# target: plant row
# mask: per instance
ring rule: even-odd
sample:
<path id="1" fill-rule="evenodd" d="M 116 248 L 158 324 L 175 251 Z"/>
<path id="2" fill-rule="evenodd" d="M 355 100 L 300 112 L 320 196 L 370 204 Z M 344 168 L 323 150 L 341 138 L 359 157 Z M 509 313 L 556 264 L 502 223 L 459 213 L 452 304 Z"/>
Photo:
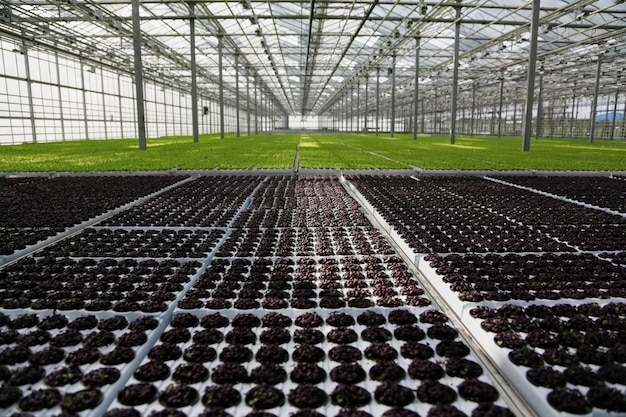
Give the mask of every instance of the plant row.
<path id="1" fill-rule="evenodd" d="M 147 258 L 206 258 L 216 245 L 224 234 L 224 230 L 217 229 L 211 230 L 192 230 L 188 229 L 176 230 L 169 229 L 159 230 L 139 230 L 112 228 L 89 228 L 78 234 L 46 248 L 42 252 L 43 256 L 62 257 L 72 256 L 76 257 Z"/>
<path id="2" fill-rule="evenodd" d="M 557 410 L 575 414 L 589 414 L 595 409 L 621 413 L 626 412 L 626 396 L 624 389 L 626 382 L 626 304 L 619 302 L 601 306 L 596 303 L 586 303 L 575 306 L 561 303 L 550 306 L 533 304 L 522 306 L 505 304 L 498 308 L 475 307 L 469 313 L 479 320 L 483 330 L 492 334 L 495 345 L 505 350 L 510 361 L 517 366 L 531 384 L 548 389 L 547 402 Z"/>
<path id="3" fill-rule="evenodd" d="M 396 307 L 404 305 L 421 306 L 431 303 L 423 296 L 424 291 L 398 256 L 379 257 L 373 256 L 348 256 L 344 257 L 327 257 L 275 258 L 233 259 L 215 258 L 179 303 L 179 308 L 193 310 L 202 308 L 219 310 L 233 307 L 242 311 L 261 308 L 273 310 L 291 308 L 300 310 L 320 307 L 328 309 L 357 308 L 367 308 L 376 305 L 386 307 Z"/>
<path id="4" fill-rule="evenodd" d="M 149 312 L 164 312 L 176 298 L 178 294 L 196 273 L 201 264 L 197 261 L 181 262 L 171 259 L 160 261 L 149 259 L 140 261 L 133 259 L 80 259 L 44 257 L 46 258 L 25 258 L 0 270 L 0 301 L 3 310 L 51 310 L 72 311 L 76 310 L 130 312 L 138 311 Z"/>
<path id="5" fill-rule="evenodd" d="M 0 312 L 0 407 L 3 415 L 29 415 L 54 412 L 58 415 L 77 415 L 82 412 L 87 413 L 94 409 L 108 397 L 115 394 L 118 381 L 123 382 L 124 375 L 133 370 L 139 354 L 153 336 L 159 323 L 157 318 L 147 315 L 81 315 L 56 313 L 48 315 L 29 314 L 9 315 Z"/>
<path id="6" fill-rule="evenodd" d="M 513 385 L 528 393 L 526 399 L 539 415 L 556 415 L 560 412 L 583 414 L 624 412 L 626 408 L 623 373 L 626 360 L 626 333 L 623 301 L 626 297 L 626 255 L 622 248 L 626 233 L 624 217 L 599 209 L 594 209 L 481 178 L 443 177 L 410 178 L 406 177 L 357 177 L 350 180 L 367 200 L 415 252 L 428 253 L 423 259 L 429 264 L 423 270 L 443 294 L 451 290 L 481 323 L 477 330 L 472 327 L 473 333 L 496 362 L 503 354 L 512 364 L 501 363 L 501 372 L 505 373 Z M 563 180 L 561 195 L 576 197 L 576 192 L 569 192 L 571 183 Z M 594 201 L 611 206 L 613 200 L 600 198 Z M 611 191 L 596 190 L 592 195 L 611 195 Z M 516 182 L 517 178 L 506 177 L 507 181 Z"/>
<path id="7" fill-rule="evenodd" d="M 459 297 L 463 301 L 479 302 L 483 300 L 501 301 L 516 300 L 533 301 L 531 300 L 591 299 L 626 298 L 626 264 L 618 265 L 610 258 L 604 259 L 592 254 L 507 254 L 467 255 L 451 254 L 446 256 L 428 255 L 424 258 Z"/>
<path id="8" fill-rule="evenodd" d="M 88 177 L 60 177 L 49 179 L 41 177 L 31 178 L 0 178 L 0 210 L 3 214 L 0 218 L 0 255 L 8 255 L 75 225 L 179 181 L 185 177 L 180 176 L 90 176 Z"/>
<path id="9" fill-rule="evenodd" d="M 518 252 L 562 252 L 580 249 L 600 251 L 605 250 L 620 250 L 626 235 L 626 218 L 603 211 L 585 207 L 517 188 L 475 177 L 434 177 L 414 178 L 401 176 L 389 177 L 359 176 L 350 179 L 367 201 L 375 207 L 385 219 L 417 253 Z"/>
<path id="10" fill-rule="evenodd" d="M 334 256 L 388 254 L 394 253 L 386 239 L 375 229 L 371 227 L 323 227 L 313 228 L 309 227 L 297 228 L 239 229 L 233 229 L 227 240 L 221 245 L 217 255 L 221 257 L 262 257 L 319 256 Z"/>
<path id="11" fill-rule="evenodd" d="M 227 227 L 255 188 L 262 182 L 263 177 L 257 176 L 207 176 L 193 179 L 134 207 L 107 220 L 103 224 L 111 226 L 143 226 L 174 227 Z"/>
<path id="12" fill-rule="evenodd" d="M 144 415 L 177 411 L 175 415 L 264 415 L 323 416 L 378 415 L 395 416 L 438 415 L 511 416 L 510 412 L 501 403 L 498 392 L 485 378 L 482 370 L 456 332 L 447 322 L 447 317 L 437 310 L 423 309 L 416 314 L 404 308 L 381 311 L 367 310 L 358 314 L 307 312 L 295 315 L 290 312 L 218 313 L 177 313 L 158 341 L 118 395 L 107 416 L 125 415 L 132 409 Z"/>
<path id="13" fill-rule="evenodd" d="M 542 176 L 515 176 L 499 177 L 495 176 L 500 180 L 539 190 L 568 198 L 596 206 L 611 209 L 626 214 L 626 181 L 620 177 L 596 177 L 560 176 L 556 177 L 552 176 L 548 177 Z"/>
<path id="14" fill-rule="evenodd" d="M 300 177 L 269 177 L 257 190 L 251 203 L 233 223 L 233 227 L 265 228 L 314 227 L 337 227 L 364 226 L 369 224 L 363 215 L 357 202 L 352 199 L 345 191 L 337 179 L 332 177 L 310 176 Z"/>

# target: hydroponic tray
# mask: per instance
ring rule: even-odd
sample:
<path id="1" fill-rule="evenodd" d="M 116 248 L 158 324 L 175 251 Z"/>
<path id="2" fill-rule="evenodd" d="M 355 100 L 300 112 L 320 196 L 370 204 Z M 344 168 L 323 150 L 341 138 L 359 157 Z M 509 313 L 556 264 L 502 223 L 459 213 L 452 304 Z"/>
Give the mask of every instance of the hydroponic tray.
<path id="1" fill-rule="evenodd" d="M 466 192 L 481 181 L 452 178 L 434 180 L 440 193 L 459 204 L 444 210 L 433 191 L 420 205 L 437 204 L 438 209 L 414 224 L 415 206 L 409 210 L 403 204 L 416 198 L 393 186 L 386 195 L 397 194 L 392 205 L 366 200 L 367 178 L 349 184 L 331 176 L 197 175 L 118 208 L 57 236 L 58 243 L 31 246 L 32 255 L 0 268 L 1 321 L 0 346 L 5 414 L 26 412 L 16 395 L 16 387 L 22 398 L 49 400 L 34 415 L 123 416 L 127 415 L 346 416 L 510 416 L 509 406 L 521 411 L 516 392 L 497 392 L 513 385 L 538 416 L 563 416 L 547 400 L 549 390 L 527 381 L 527 369 L 513 364 L 508 355 L 520 339 L 537 344 L 543 333 L 520 330 L 521 322 L 535 314 L 533 304 L 553 308 L 562 303 L 530 293 L 535 299 L 503 299 L 486 284 L 479 288 L 482 300 L 459 299 L 460 290 L 453 291 L 444 271 L 430 265 L 431 242 L 417 249 L 408 235 L 422 231 L 447 236 L 441 256 L 488 257 L 502 235 L 508 238 L 506 252 L 500 247 L 501 256 L 542 256 L 525 252 L 535 241 L 558 257 L 592 256 L 607 270 L 624 268 L 623 253 L 614 249 L 605 235 L 599 242 L 600 251 L 582 253 L 561 231 L 549 236 L 543 228 L 557 221 L 528 225 L 514 219 L 515 210 L 505 215 L 490 210 L 503 186 L 492 181 L 479 201 Z M 613 298 L 596 300 L 600 309 L 611 309 L 613 316 L 599 315 L 592 322 L 624 323 L 618 279 L 613 278 L 598 292 Z M 601 329 L 612 334 L 615 344 L 599 347 L 600 353 L 582 350 L 583 357 L 608 357 L 613 363 L 621 358 L 621 329 Z M 586 210 L 580 223 L 601 231 L 614 224 L 618 233 L 623 224 Z M 592 363 L 592 371 L 604 374 L 604 387 L 624 390 L 616 368 Z M 598 314 L 590 299 L 568 298 L 567 305 L 581 306 L 579 313 Z M 29 364 L 37 367 L 32 383 L 15 384 Z M 396 251 L 418 266 L 427 279 L 420 282 Z M 46 334 L 39 327 L 49 317 L 66 316 Z M 576 369 L 567 372 L 567 387 L 589 374 Z M 585 401 L 616 393 L 596 389 L 591 398 L 584 389 Z M 608 413 L 595 401 L 587 416 Z M 562 360 L 536 347 L 544 362 Z M 396 224 L 398 209 L 407 225 L 422 224 L 414 229 Z M 491 215 L 472 215 L 473 223 L 467 228 L 462 218 L 486 210 Z M 425 184 L 407 176 L 404 183 L 424 188 Z M 484 250 L 474 255 L 467 241 Z M 565 375 L 563 365 L 548 364 Z M 377 188 L 388 180 L 376 176 Z M 570 336 L 560 336 L 570 344 L 576 341 Z M 531 308 L 521 312 L 508 305 Z M 472 238 L 483 233 L 484 243 Z M 492 219 L 497 233 L 487 227 Z M 512 293 L 501 285 L 496 291 Z M 84 405 L 74 405 L 80 396 Z M 391 246 L 381 232 L 393 240 Z"/>
<path id="2" fill-rule="evenodd" d="M 420 271 L 426 284 L 461 322 L 515 388 L 539 416 L 584 415 L 623 415 L 626 411 L 625 380 L 612 377 L 624 370 L 624 318 L 623 313 L 626 270 L 620 261 L 624 253 L 614 250 L 621 247 L 625 215 L 585 204 L 575 204 L 555 195 L 551 207 L 559 207 L 540 222 L 532 209 L 517 220 L 517 207 L 507 202 L 504 208 L 494 196 L 509 194 L 504 183 L 491 184 L 487 181 L 474 178 L 470 180 L 447 178 L 443 179 L 393 178 L 390 183 L 380 178 L 360 178 L 345 184 L 364 204 L 368 211 Z M 390 213 L 405 213 L 399 216 L 388 213 L 386 201 L 406 195 L 405 189 L 414 190 L 416 199 L 429 194 L 428 188 L 440 189 L 447 195 L 445 205 L 456 200 L 460 205 L 451 208 L 450 213 L 462 207 L 474 207 L 487 213 L 505 214 L 508 222 L 516 223 L 524 229 L 524 222 L 531 222 L 530 230 L 535 230 L 556 242 L 566 243 L 567 252 L 546 252 L 541 246 L 531 251 L 511 251 L 509 242 L 504 241 L 495 253 L 469 250 L 465 244 L 459 253 L 432 254 L 427 248 L 413 243 L 432 230 L 432 220 L 420 218 L 420 212 L 407 200 L 393 207 Z M 581 212 L 576 206 L 583 206 L 581 233 L 573 239 L 559 240 L 566 238 L 560 220 L 567 204 L 571 211 Z M 561 311 L 545 323 L 537 323 L 524 314 L 524 308 L 537 309 L 541 307 Z M 618 234 L 608 233 L 595 239 L 591 251 L 580 251 L 582 235 L 587 242 L 590 230 L 619 230 Z M 529 367 L 520 367 L 518 356 L 539 356 L 528 378 Z M 588 317 L 594 308 L 612 312 L 589 323 Z M 533 190 L 525 188 L 526 200 L 553 198 L 542 192 L 533 197 Z M 436 230 L 459 230 L 456 220 Z M 468 193 L 477 188 L 477 183 L 483 184 L 486 192 Z M 549 377 L 559 380 L 553 386 L 540 380 Z M 416 218 L 421 226 L 405 230 Z M 577 319 L 571 322 L 562 311 L 567 311 Z M 433 201 L 432 206 L 441 209 L 441 202 Z M 577 332 L 566 331 L 568 327 L 576 328 Z M 507 181 L 515 182 L 515 178 L 506 177 Z M 407 239 L 411 232 L 418 236 Z M 391 188 L 380 189 L 383 183 Z M 422 201 L 419 206 L 431 207 Z M 463 210 L 459 212 L 462 224 Z"/>

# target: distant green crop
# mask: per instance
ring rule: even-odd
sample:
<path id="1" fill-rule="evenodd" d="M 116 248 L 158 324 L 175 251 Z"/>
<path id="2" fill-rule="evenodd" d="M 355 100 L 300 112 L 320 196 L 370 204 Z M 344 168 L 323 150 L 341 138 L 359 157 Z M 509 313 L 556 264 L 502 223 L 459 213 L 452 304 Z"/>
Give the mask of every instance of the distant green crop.
<path id="1" fill-rule="evenodd" d="M 626 170 L 626 141 L 596 141 L 592 144 L 585 140 L 553 139 L 541 139 L 532 141 L 530 152 L 522 152 L 522 139 L 508 138 L 457 136 L 455 145 L 451 145 L 447 136 L 420 136 L 414 141 L 411 134 L 397 134 L 392 138 L 385 134 L 311 134 L 281 133 L 237 137 L 231 133 L 221 140 L 218 135 L 201 135 L 197 144 L 189 137 L 166 137 L 147 140 L 147 150 L 139 151 L 137 139 L 92 140 L 0 146 L 0 172 L 62 172 L 135 171 L 164 170 L 293 169 L 297 148 L 300 169 L 420 169 L 489 170 L 600 170 L 613 171 Z"/>

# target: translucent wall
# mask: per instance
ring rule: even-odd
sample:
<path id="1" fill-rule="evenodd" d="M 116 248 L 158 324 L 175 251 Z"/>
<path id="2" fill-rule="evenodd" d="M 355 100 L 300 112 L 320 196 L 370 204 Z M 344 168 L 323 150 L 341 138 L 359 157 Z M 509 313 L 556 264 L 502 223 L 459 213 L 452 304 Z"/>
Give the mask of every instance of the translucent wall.
<path id="1" fill-rule="evenodd" d="M 71 56 L 19 44 L 14 41 L 0 38 L 0 144 L 40 143 L 66 140 L 132 138 L 137 137 L 135 90 L 132 75 L 113 68 L 99 66 L 75 56 Z M 190 91 L 181 91 L 160 83 L 144 78 L 147 137 L 193 135 Z M 206 97 L 199 97 L 199 134 L 216 133 L 220 132 L 219 105 Z M 225 131 L 234 132 L 237 126 L 236 111 L 232 106 L 225 106 Z M 240 111 L 239 119 L 241 134 L 247 134 L 249 118 L 253 134 L 255 119 L 254 115 L 248 118 L 246 111 Z M 209 110 L 204 114 L 205 105 Z"/>
<path id="2" fill-rule="evenodd" d="M 549 92 L 543 91 L 540 100 L 539 85 L 535 93 L 533 107 L 532 136 L 542 138 L 566 138 L 589 139 L 593 117 L 595 121 L 594 139 L 615 140 L 626 140 L 626 89 L 618 85 L 601 85 L 595 115 L 592 115 L 593 95 L 588 91 L 571 91 L 560 89 Z M 471 87 L 460 92 L 457 103 L 457 114 L 456 133 L 466 135 L 480 135 L 517 137 L 522 136 L 524 108 L 524 98 L 519 85 L 505 82 L 502 97 L 500 93 L 500 83 L 492 83 L 487 86 Z M 389 92 L 375 96 L 375 83 L 369 86 L 369 99 L 366 106 L 361 92 L 359 104 L 353 103 L 343 95 L 323 115 L 321 127 L 330 130 L 346 132 L 365 131 L 365 114 L 367 113 L 367 132 L 375 132 L 378 125 L 378 132 L 390 132 L 392 123 L 391 112 L 392 104 Z M 451 110 L 450 85 L 426 83 L 419 88 L 417 120 L 417 133 L 441 135 L 449 135 Z M 395 115 L 393 126 L 395 133 L 412 133 L 414 128 L 413 109 L 415 100 L 413 85 L 399 89 L 395 99 Z"/>

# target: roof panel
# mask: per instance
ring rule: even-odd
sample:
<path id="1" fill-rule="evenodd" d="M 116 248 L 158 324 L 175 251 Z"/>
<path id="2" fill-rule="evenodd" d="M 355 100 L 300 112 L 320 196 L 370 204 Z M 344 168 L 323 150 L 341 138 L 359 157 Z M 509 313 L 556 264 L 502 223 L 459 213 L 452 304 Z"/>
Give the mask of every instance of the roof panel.
<path id="1" fill-rule="evenodd" d="M 420 36 L 420 71 L 441 88 L 450 88 L 451 78 L 446 70 L 452 67 L 452 54 L 457 12 L 453 1 L 426 1 L 402 2 L 398 0 L 379 1 L 303 2 L 242 0 L 238 1 L 196 2 L 194 8 L 199 84 L 208 85 L 217 81 L 217 35 L 222 36 L 225 67 L 225 88 L 234 93 L 234 54 L 240 54 L 240 65 L 259 78 L 285 111 L 322 111 L 330 106 L 342 90 L 375 78 L 376 68 L 388 68 L 396 56 L 398 84 L 411 85 L 414 79 L 415 37 Z M 4 0 L 12 15 L 10 21 L 0 21 L 4 33 L 31 42 L 67 49 L 67 53 L 78 53 L 112 65 L 132 68 L 132 29 L 130 0 L 76 1 L 61 2 L 50 0 Z M 546 77 L 558 73 L 559 62 L 577 62 L 575 76 L 592 80 L 596 64 L 585 57 L 604 54 L 610 68 L 626 68 L 626 4 L 613 0 L 541 0 L 538 57 L 546 69 Z M 460 84 L 493 83 L 493 73 L 522 73 L 528 58 L 531 9 L 532 2 L 525 0 L 463 0 L 460 9 Z M 189 82 L 190 58 L 190 4 L 177 0 L 142 0 L 140 12 L 145 71 L 168 84 L 174 75 L 181 86 Z M 124 56 L 123 63 L 115 62 Z"/>

